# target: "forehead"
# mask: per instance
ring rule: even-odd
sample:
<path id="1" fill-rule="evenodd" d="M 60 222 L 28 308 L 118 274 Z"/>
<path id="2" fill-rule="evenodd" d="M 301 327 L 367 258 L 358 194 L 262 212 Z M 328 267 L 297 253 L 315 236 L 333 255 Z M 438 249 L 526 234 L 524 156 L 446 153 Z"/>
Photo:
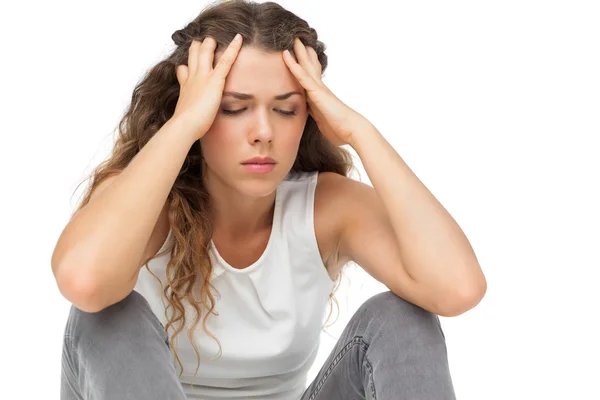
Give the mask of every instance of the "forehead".
<path id="1" fill-rule="evenodd" d="M 253 94 L 257 97 L 271 98 L 272 96 L 295 90 L 304 92 L 303 88 L 291 72 L 285 63 L 280 52 L 268 52 L 252 47 L 243 47 L 240 51 L 235 61 L 230 70 L 225 83 L 224 91 L 234 91 Z"/>

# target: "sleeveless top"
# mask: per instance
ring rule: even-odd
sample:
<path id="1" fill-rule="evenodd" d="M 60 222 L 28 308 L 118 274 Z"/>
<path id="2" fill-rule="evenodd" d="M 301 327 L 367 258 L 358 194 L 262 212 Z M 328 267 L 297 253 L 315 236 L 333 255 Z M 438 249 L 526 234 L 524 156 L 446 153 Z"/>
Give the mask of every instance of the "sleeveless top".
<path id="1" fill-rule="evenodd" d="M 186 325 L 173 344 L 183 365 L 183 374 L 179 377 L 188 398 L 215 399 L 229 398 L 260 399 L 299 399 L 306 388 L 307 373 L 316 359 L 330 294 L 334 286 L 320 256 L 314 229 L 314 198 L 318 172 L 289 173 L 277 188 L 272 229 L 266 248 L 258 260 L 244 269 L 233 268 L 221 257 L 212 240 L 209 252 L 213 267 L 211 282 L 215 289 L 215 311 L 218 315 L 209 315 L 206 328 L 220 341 L 222 355 L 218 358 L 219 345 L 202 329 L 202 318 L 193 333 L 192 338 L 200 353 L 200 366 L 196 375 L 197 357 L 186 330 L 193 322 L 194 311 L 190 305 L 186 303 Z M 147 262 L 148 267 L 159 279 L 150 274 L 145 266 L 141 268 L 134 290 L 143 295 L 162 324 L 166 326 L 166 307 L 168 303 L 163 293 L 166 282 L 165 273 L 170 253 Z M 170 231 L 159 253 L 166 248 L 172 236 Z M 177 373 L 181 372 L 178 362 L 174 362 Z"/>

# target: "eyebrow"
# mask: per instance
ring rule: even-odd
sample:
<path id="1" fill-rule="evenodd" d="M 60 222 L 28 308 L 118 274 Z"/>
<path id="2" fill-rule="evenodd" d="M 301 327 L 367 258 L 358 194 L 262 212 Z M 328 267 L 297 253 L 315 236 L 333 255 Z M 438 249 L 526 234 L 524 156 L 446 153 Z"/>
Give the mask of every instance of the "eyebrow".
<path id="1" fill-rule="evenodd" d="M 223 92 L 223 97 L 229 96 L 240 100 L 247 100 L 254 99 L 254 95 L 250 94 L 243 93 L 231 91 L 226 91 L 228 92 Z M 274 97 L 275 100 L 285 100 L 292 96 L 293 95 L 301 95 L 303 94 L 297 91 L 293 91 L 287 93 L 275 96 Z"/>

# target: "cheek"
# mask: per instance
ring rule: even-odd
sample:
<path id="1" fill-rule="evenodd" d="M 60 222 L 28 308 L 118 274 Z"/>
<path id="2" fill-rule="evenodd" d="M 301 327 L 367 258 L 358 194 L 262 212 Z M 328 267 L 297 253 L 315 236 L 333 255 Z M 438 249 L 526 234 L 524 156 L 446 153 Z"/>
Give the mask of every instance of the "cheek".
<path id="1" fill-rule="evenodd" d="M 302 121 L 298 123 L 298 124 L 295 131 L 296 133 L 293 137 L 296 143 L 299 144 L 301 140 L 304 133 L 304 130 L 306 126 L 306 119 L 303 119 Z"/>
<path id="2" fill-rule="evenodd" d="M 221 130 L 210 129 L 200 140 L 203 157 L 208 165 L 215 167 L 218 165 L 225 164 L 225 160 L 230 159 L 233 155 L 229 154 L 234 147 L 232 138 L 225 134 Z"/>
<path id="3" fill-rule="evenodd" d="M 291 157 L 295 158 L 302 138 L 303 130 L 294 130 L 293 134 L 287 135 L 282 141 L 282 147 L 285 148 L 286 153 Z"/>
<path id="4" fill-rule="evenodd" d="M 297 130 L 297 134 L 293 135 L 293 139 L 296 144 L 299 144 L 302 138 L 304 129 L 304 125 L 303 125 Z"/>
<path id="5" fill-rule="evenodd" d="M 203 144 L 206 143 L 207 148 L 218 151 L 225 150 L 240 140 L 238 136 L 237 138 L 235 132 L 241 132 L 242 127 L 239 126 L 239 122 L 236 125 L 236 121 L 224 119 L 217 116 L 209 130 L 201 140 Z"/>

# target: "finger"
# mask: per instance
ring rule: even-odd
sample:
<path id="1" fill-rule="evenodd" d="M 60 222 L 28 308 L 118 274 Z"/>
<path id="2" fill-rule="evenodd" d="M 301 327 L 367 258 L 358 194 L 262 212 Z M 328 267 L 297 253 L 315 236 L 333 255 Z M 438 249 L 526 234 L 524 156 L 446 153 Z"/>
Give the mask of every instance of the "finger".
<path id="1" fill-rule="evenodd" d="M 215 67 L 213 72 L 217 78 L 223 81 L 225 80 L 234 62 L 238 55 L 243 43 L 242 35 L 237 34 L 235 38 L 231 41 L 227 48 L 223 53 L 220 58 L 218 63 Z"/>
<path id="2" fill-rule="evenodd" d="M 182 64 L 183 65 L 178 65 L 176 68 L 176 76 L 180 86 L 183 86 L 187 80 L 188 74 L 188 67 Z"/>
<path id="3" fill-rule="evenodd" d="M 197 67 L 197 50 L 200 43 L 196 40 L 192 40 L 192 42 L 188 50 L 188 72 L 192 74 L 196 73 Z"/>
<path id="4" fill-rule="evenodd" d="M 299 63 L 309 74 L 314 75 L 316 72 L 309 57 L 306 47 L 297 36 L 294 41 L 294 51 Z"/>
<path id="5" fill-rule="evenodd" d="M 198 70 L 197 72 L 205 76 L 207 76 L 211 73 L 214 59 L 214 55 L 217 44 L 216 40 L 211 37 L 206 37 L 202 43 L 199 51 L 198 58 Z"/>
<path id="6" fill-rule="evenodd" d="M 305 70 L 301 65 L 296 62 L 291 54 L 287 49 L 283 53 L 283 57 L 286 64 L 292 73 L 303 87 L 309 92 L 317 91 L 318 87 L 315 81 Z"/>
<path id="7" fill-rule="evenodd" d="M 318 58 L 318 57 L 317 53 L 313 47 L 308 47 L 307 49 L 309 56 L 316 71 L 319 77 L 322 75 L 322 67 Z"/>

